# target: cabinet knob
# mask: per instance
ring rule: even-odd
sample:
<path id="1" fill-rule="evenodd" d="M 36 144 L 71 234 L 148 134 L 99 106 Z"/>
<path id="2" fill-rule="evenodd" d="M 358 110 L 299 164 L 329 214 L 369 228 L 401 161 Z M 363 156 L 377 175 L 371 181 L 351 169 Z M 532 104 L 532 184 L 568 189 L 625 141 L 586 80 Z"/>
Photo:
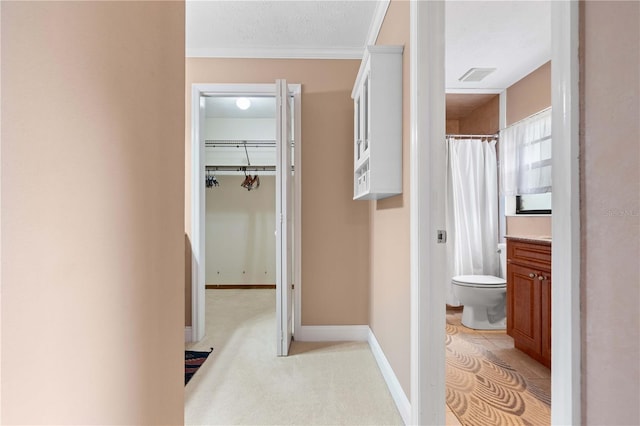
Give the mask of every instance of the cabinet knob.
<path id="1" fill-rule="evenodd" d="M 541 275 L 539 275 L 538 278 L 539 281 L 542 281 L 546 279 L 547 278 Z"/>
<path id="2" fill-rule="evenodd" d="M 535 278 L 536 276 L 536 274 L 534 273 L 529 273 L 529 277 L 531 278 Z"/>

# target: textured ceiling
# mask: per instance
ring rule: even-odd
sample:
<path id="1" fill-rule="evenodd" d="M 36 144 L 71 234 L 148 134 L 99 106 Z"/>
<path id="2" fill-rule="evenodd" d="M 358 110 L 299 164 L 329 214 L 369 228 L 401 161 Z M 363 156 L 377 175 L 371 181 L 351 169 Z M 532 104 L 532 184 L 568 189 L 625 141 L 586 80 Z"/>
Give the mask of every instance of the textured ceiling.
<path id="1" fill-rule="evenodd" d="M 375 9 L 378 1 L 344 1 L 188 1 L 186 8 L 187 31 L 186 36 L 187 56 L 265 57 L 292 56 L 296 54 L 310 56 L 361 57 Z"/>
<path id="2" fill-rule="evenodd" d="M 186 44 L 187 56 L 289 58 L 293 57 L 360 58 L 376 16 L 377 9 L 384 10 L 385 1 L 309 0 L 277 1 L 234 1 L 188 1 L 186 8 Z M 550 0 L 532 1 L 468 1 L 446 0 L 445 80 L 447 93 L 499 93 L 549 60 L 551 55 Z M 458 82 L 459 78 L 471 67 L 497 69 L 481 82 Z"/>
<path id="3" fill-rule="evenodd" d="M 446 16 L 446 87 L 449 92 L 456 89 L 481 89 L 498 93 L 551 59 L 551 26 L 550 1 L 447 1 L 445 6 Z M 481 82 L 458 82 L 459 78 L 472 67 L 487 68 L 498 68 Z"/>

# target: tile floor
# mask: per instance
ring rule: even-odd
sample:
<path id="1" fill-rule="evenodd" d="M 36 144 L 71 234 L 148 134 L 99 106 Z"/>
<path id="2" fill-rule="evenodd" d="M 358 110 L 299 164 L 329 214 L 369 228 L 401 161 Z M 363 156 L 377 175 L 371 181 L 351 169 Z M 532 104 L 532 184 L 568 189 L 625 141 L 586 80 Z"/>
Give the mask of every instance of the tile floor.
<path id="1" fill-rule="evenodd" d="M 542 390 L 550 394 L 551 378 L 551 370 L 514 347 L 513 339 L 503 331 L 474 330 L 465 327 L 461 324 L 462 308 L 453 308 L 447 307 L 447 322 L 459 326 L 459 332 L 463 333 L 466 339 L 490 351 L 498 357 L 509 364 L 530 382 L 538 387 Z M 447 407 L 446 420 L 448 425 L 459 425 L 461 424 L 452 411 Z"/>

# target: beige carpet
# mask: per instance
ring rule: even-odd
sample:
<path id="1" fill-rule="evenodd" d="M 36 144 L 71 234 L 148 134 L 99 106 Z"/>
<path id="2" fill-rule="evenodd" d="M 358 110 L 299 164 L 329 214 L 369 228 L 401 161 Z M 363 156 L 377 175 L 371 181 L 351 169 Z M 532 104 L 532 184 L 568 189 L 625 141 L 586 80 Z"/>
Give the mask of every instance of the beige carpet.
<path id="1" fill-rule="evenodd" d="M 399 425 L 403 423 L 367 344 L 362 342 L 318 343 L 293 342 L 290 357 L 276 358 L 275 290 L 207 290 L 207 308 L 206 339 L 186 349 L 202 350 L 214 347 L 214 352 L 185 388 L 185 424 L 230 425 L 237 424 L 254 425 Z"/>
<path id="2" fill-rule="evenodd" d="M 463 425 L 548 425 L 550 421 L 550 393 L 529 381 L 521 374 L 490 351 L 465 338 L 459 331 L 459 326 L 447 322 L 446 343 L 446 375 L 447 385 L 446 398 L 447 404 Z"/>

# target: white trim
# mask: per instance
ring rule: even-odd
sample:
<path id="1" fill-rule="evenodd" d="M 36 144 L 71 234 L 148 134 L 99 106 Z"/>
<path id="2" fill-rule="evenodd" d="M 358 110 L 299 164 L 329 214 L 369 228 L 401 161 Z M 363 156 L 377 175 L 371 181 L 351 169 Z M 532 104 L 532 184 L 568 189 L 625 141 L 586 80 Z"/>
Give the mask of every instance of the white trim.
<path id="1" fill-rule="evenodd" d="M 411 417 L 411 405 L 396 375 L 387 359 L 372 330 L 369 328 L 368 338 L 368 342 L 374 357 L 400 414 L 405 424 L 409 424 Z"/>
<path id="2" fill-rule="evenodd" d="M 580 293 L 579 118 L 578 80 L 579 76 L 578 44 L 579 40 L 579 0 L 552 2 L 552 85 L 553 139 L 562 143 L 553 143 L 553 196 L 554 210 L 552 223 L 553 245 L 553 281 L 565 284 L 552 286 L 552 366 L 551 389 L 552 399 L 551 424 L 581 424 L 581 384 L 580 380 L 581 358 Z M 437 7 L 427 12 L 427 5 L 442 2 L 411 2 L 411 77 L 412 81 L 411 126 L 412 141 L 411 150 L 411 265 L 412 313 L 411 378 L 412 424 L 444 424 L 444 404 L 439 401 L 446 387 L 444 377 L 438 381 L 431 378 L 445 364 L 423 356 L 426 341 L 431 352 L 438 354 L 444 353 L 444 342 L 440 335 L 440 311 L 436 305 L 440 303 L 444 310 L 444 299 L 427 284 L 425 266 L 430 260 L 423 252 L 429 248 L 428 239 L 431 228 L 421 227 L 419 218 L 431 226 L 430 206 L 437 210 L 437 199 L 424 183 L 429 181 L 424 168 L 439 168 L 437 159 L 420 150 L 420 140 L 427 143 L 423 134 L 427 128 L 431 137 L 432 128 L 427 127 L 430 101 L 444 103 L 444 93 L 428 92 L 430 86 L 422 80 L 444 67 L 444 59 L 438 55 L 429 56 L 431 43 L 440 42 L 438 25 L 431 22 L 441 17 Z M 427 298 L 421 290 L 433 291 Z"/>
<path id="3" fill-rule="evenodd" d="M 436 244 L 436 229 L 444 229 L 445 146 L 443 142 L 445 138 L 445 33 L 444 29 L 445 7 L 444 2 L 430 1 L 426 2 L 410 2 L 410 51 L 411 105 L 410 110 L 411 144 L 410 226 L 411 246 L 411 423 L 418 425 L 445 425 L 445 319 L 446 315 L 444 266 L 446 262 L 445 244 Z"/>
<path id="4" fill-rule="evenodd" d="M 194 83 L 192 87 L 191 112 L 191 222 L 192 264 L 192 326 L 192 341 L 200 341 L 204 337 L 205 307 L 204 262 L 198 262 L 198 259 L 204 259 L 204 239 L 201 235 L 204 229 L 204 143 L 200 142 L 199 128 L 200 120 L 199 110 L 201 96 L 210 96 L 236 94 L 275 95 L 275 84 L 224 84 Z M 294 217 L 295 235 L 295 255 L 294 264 L 296 280 L 295 284 L 296 288 L 294 293 L 296 321 L 300 319 L 300 295 L 302 290 L 301 253 L 301 184 L 302 166 L 300 153 L 301 149 L 301 84 L 288 84 L 289 91 L 293 94 L 296 112 L 294 110 L 296 145 L 294 152 L 296 173 Z"/>
<path id="5" fill-rule="evenodd" d="M 302 174 L 299 167 L 302 162 L 302 134 L 301 129 L 302 125 L 301 96 L 301 84 L 289 84 L 289 89 L 293 93 L 294 103 L 294 138 L 295 142 L 294 153 L 294 239 L 294 287 L 293 291 L 294 303 L 294 328 L 293 333 L 295 339 L 297 331 L 301 328 L 301 321 L 302 311 L 301 306 L 302 272 L 301 268 L 302 242 Z"/>
<path id="6" fill-rule="evenodd" d="M 193 341 L 192 338 L 192 327 L 190 326 L 186 326 L 184 329 L 184 338 L 185 343 L 189 343 Z"/>
<path id="7" fill-rule="evenodd" d="M 507 89 L 499 93 L 499 130 L 504 130 L 507 126 Z"/>
<path id="8" fill-rule="evenodd" d="M 507 203 L 505 195 L 499 194 L 499 206 L 498 210 L 499 218 L 499 242 L 504 242 L 507 231 L 506 228 L 506 214 L 505 214 Z M 507 90 L 503 90 L 499 95 L 499 130 L 501 131 L 506 128 L 507 116 Z M 498 170 L 500 170 L 502 160 L 499 157 L 498 162 Z M 498 173 L 498 184 L 500 188 L 502 184 L 500 180 L 500 173 Z M 514 208 L 513 212 L 515 212 Z M 506 271 L 504 271 L 505 275 Z"/>
<path id="9" fill-rule="evenodd" d="M 373 15 L 368 32 L 365 45 L 375 45 L 385 17 L 391 0 L 381 0 L 376 3 L 376 8 Z"/>
<path id="10" fill-rule="evenodd" d="M 203 176 L 204 166 L 204 143 L 200 134 L 204 117 L 204 104 L 201 100 L 201 86 L 193 84 L 192 88 L 191 111 L 191 226 L 191 277 L 192 341 L 200 341 L 204 336 L 205 312 L 205 247 L 203 235 L 204 231 L 205 201 Z"/>
<path id="11" fill-rule="evenodd" d="M 249 48 L 244 47 L 240 48 L 186 48 L 186 57 L 199 58 L 246 58 L 269 59 L 360 59 L 363 54 L 363 47 L 341 48 L 324 48 L 320 47 L 314 48 L 309 47 L 263 48 Z"/>
<path id="12" fill-rule="evenodd" d="M 313 342 L 332 341 L 368 341 L 369 325 L 354 325 L 332 326 L 303 326 L 298 327 L 294 339 L 297 341 Z"/>
<path id="13" fill-rule="evenodd" d="M 370 45 L 365 49 L 362 61 L 361 62 L 351 94 L 351 98 L 355 100 L 356 93 L 359 89 L 361 85 L 361 80 L 366 76 L 365 69 L 367 66 L 369 57 L 371 53 L 384 54 L 402 54 L 404 50 L 404 45 Z"/>
<path id="14" fill-rule="evenodd" d="M 552 401 L 551 424 L 581 424 L 581 335 L 580 312 L 580 252 L 579 121 L 579 58 L 578 54 L 579 36 L 579 1 L 551 2 L 552 51 L 552 126 L 553 140 L 560 143 L 552 143 L 553 214 L 552 223 L 553 247 L 552 252 L 552 281 L 557 285 L 552 285 L 552 366 L 551 389 Z"/>
<path id="15" fill-rule="evenodd" d="M 446 88 L 445 91 L 448 94 L 500 94 L 507 89 L 491 88 L 484 88 L 486 89 L 478 88 L 475 89 L 471 88 Z"/>

